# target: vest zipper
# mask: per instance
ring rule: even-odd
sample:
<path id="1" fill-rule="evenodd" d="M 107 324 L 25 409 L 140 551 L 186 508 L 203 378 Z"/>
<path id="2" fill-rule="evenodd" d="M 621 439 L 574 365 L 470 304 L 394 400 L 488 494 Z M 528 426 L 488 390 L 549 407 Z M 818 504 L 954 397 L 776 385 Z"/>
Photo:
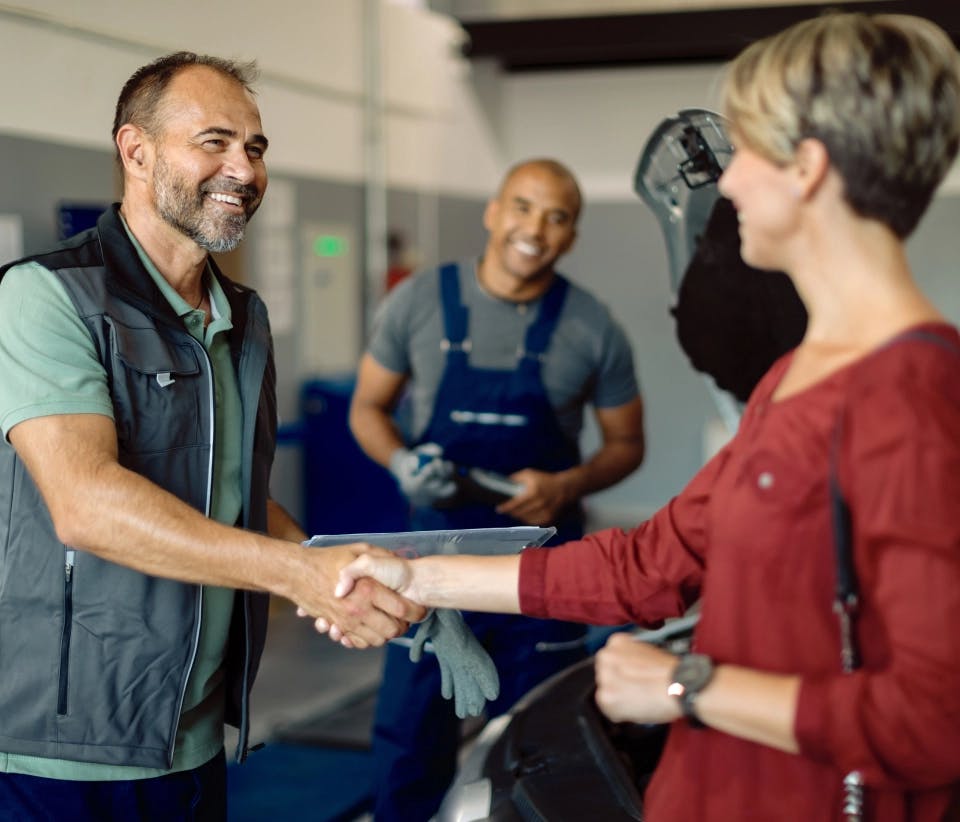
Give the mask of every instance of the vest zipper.
<path id="1" fill-rule="evenodd" d="M 207 366 L 210 445 L 204 514 L 209 518 L 211 513 L 215 436 L 215 401 L 214 380 L 212 363 L 203 344 L 196 340 L 192 335 L 187 335 L 200 351 Z M 172 764 L 176 745 L 176 729 L 179 725 L 187 683 L 192 672 L 198 650 L 202 619 L 203 595 L 203 586 L 198 584 L 196 626 L 192 639 L 192 650 L 185 677 L 179 695 L 175 717 L 176 722 L 168 751 L 168 762 Z"/>
<path id="2" fill-rule="evenodd" d="M 57 714 L 61 716 L 67 714 L 67 699 L 69 664 L 69 652 L 71 639 L 72 625 L 73 595 L 73 572 L 75 564 L 75 550 L 68 548 L 65 552 L 63 625 L 61 639 Z"/>

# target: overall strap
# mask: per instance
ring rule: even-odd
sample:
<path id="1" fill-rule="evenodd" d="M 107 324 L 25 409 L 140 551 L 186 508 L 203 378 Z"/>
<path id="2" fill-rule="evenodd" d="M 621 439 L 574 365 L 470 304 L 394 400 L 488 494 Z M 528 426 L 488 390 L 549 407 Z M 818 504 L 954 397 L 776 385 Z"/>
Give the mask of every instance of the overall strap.
<path id="1" fill-rule="evenodd" d="M 538 359 L 544 354 L 548 347 L 553 333 L 555 329 L 569 289 L 569 282 L 562 276 L 557 274 L 552 284 L 541 300 L 540 310 L 537 319 L 528 327 L 525 339 L 523 355 L 533 358 Z"/>
<path id="2" fill-rule="evenodd" d="M 469 342 L 467 338 L 468 326 L 468 310 L 462 303 L 460 298 L 459 275 L 459 266 L 455 263 L 448 263 L 439 268 L 438 274 L 440 286 L 444 329 L 444 338 L 440 346 L 446 351 L 452 349 L 469 349 Z"/>

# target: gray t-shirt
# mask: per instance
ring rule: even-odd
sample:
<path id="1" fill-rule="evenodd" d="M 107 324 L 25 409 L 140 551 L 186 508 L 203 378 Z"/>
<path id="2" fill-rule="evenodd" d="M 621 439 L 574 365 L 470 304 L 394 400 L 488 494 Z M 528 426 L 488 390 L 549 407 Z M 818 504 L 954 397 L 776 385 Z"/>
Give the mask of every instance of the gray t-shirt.
<path id="1" fill-rule="evenodd" d="M 591 404 L 597 408 L 613 408 L 631 401 L 639 394 L 631 349 L 625 334 L 602 303 L 572 281 L 543 364 L 542 379 L 562 430 L 576 440 L 582 427 L 584 404 Z M 411 407 L 410 436 L 415 440 L 428 425 L 445 362 L 441 346 L 443 327 L 439 279 L 435 268 L 411 276 L 393 290 L 377 312 L 369 352 L 382 367 L 411 377 L 409 396 Z M 477 368 L 512 370 L 529 325 L 538 316 L 540 299 L 520 304 L 489 295 L 480 285 L 476 276 L 476 259 L 459 264 L 461 300 L 469 311 L 470 363 Z"/>

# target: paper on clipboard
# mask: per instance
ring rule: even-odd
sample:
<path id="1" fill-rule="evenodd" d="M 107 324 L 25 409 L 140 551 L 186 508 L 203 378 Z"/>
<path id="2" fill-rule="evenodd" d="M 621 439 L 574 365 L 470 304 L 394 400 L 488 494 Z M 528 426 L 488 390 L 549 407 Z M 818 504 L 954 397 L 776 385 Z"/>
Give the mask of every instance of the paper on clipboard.
<path id="1" fill-rule="evenodd" d="M 403 556 L 412 557 L 446 554 L 498 555 L 515 554 L 524 548 L 541 546 L 557 532 L 555 527 L 517 526 L 513 527 L 398 532 L 394 533 L 363 533 L 328 535 L 316 535 L 302 544 L 309 547 L 324 547 L 359 542 L 380 546 Z"/>

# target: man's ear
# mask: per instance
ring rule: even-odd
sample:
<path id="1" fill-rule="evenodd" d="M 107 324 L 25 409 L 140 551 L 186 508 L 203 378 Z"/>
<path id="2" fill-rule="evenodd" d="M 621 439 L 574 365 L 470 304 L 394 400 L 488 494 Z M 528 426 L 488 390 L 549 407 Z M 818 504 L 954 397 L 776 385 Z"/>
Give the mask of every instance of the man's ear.
<path id="1" fill-rule="evenodd" d="M 574 246 L 576 242 L 578 237 L 578 233 L 575 228 L 571 233 L 564 245 L 561 254 L 565 254 L 569 252 Z"/>
<path id="2" fill-rule="evenodd" d="M 826 147 L 820 140 L 813 138 L 805 138 L 799 143 L 795 152 L 794 163 L 795 184 L 798 196 L 802 199 L 807 199 L 817 191 L 825 180 L 830 167 L 830 158 Z"/>
<path id="3" fill-rule="evenodd" d="M 497 217 L 500 205 L 499 201 L 495 198 L 489 200 L 486 205 L 483 217 L 483 226 L 488 232 L 491 231 Z"/>
<path id="4" fill-rule="evenodd" d="M 150 142 L 143 130 L 137 126 L 129 123 L 121 126 L 116 135 L 116 143 L 125 174 L 140 179 L 145 177 L 147 164 L 150 152 Z"/>

